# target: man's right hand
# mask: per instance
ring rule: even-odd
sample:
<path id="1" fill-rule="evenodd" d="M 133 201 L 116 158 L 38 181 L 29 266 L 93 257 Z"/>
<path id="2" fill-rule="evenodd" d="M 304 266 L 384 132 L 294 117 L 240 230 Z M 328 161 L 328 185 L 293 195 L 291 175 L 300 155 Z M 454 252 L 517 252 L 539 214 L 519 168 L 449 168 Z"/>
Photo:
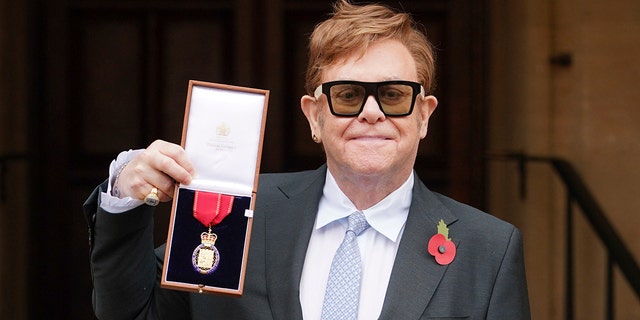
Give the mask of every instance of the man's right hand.
<path id="1" fill-rule="evenodd" d="M 179 145 L 160 140 L 156 140 L 151 144 L 142 152 L 133 159 L 122 169 L 115 182 L 115 186 L 118 190 L 120 199 L 128 196 L 130 197 L 143 200 L 151 191 L 155 187 L 158 191 L 158 196 L 161 202 L 166 202 L 171 200 L 177 182 L 187 185 L 190 183 L 194 174 L 194 167 L 192 163 L 188 158 L 184 149 Z"/>

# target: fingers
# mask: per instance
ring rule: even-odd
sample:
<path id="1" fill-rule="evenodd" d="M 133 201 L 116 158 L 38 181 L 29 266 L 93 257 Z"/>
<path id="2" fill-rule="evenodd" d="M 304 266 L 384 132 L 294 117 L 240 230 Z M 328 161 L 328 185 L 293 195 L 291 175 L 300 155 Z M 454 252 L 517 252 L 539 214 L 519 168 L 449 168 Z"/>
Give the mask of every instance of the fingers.
<path id="1" fill-rule="evenodd" d="M 172 178 L 177 182 L 185 184 L 190 184 L 194 172 L 194 168 L 192 163 L 188 158 L 183 148 L 179 145 L 168 143 L 164 141 L 158 140 L 151 145 L 153 153 L 156 151 L 161 154 L 153 158 L 157 161 L 154 163 L 155 168 L 159 170 Z"/>
<path id="2" fill-rule="evenodd" d="M 151 191 L 154 187 L 158 189 L 158 196 L 161 202 L 165 202 L 171 200 L 176 183 L 190 184 L 194 170 L 193 165 L 187 156 L 183 148 L 178 145 L 161 140 L 157 140 L 130 162 L 122 171 L 117 179 L 116 184 L 120 192 L 121 197 L 128 196 L 139 199 L 144 199 Z"/>

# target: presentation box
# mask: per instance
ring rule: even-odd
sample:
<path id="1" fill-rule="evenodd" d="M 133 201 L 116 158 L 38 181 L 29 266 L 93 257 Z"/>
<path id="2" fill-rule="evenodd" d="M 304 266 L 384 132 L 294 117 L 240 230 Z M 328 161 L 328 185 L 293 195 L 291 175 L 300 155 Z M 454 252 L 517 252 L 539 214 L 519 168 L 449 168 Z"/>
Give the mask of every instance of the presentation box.
<path id="1" fill-rule="evenodd" d="M 179 185 L 174 193 L 161 281 L 161 287 L 202 293 L 221 293 L 235 295 L 242 295 L 252 224 L 253 211 L 255 203 L 269 94 L 268 90 L 249 88 L 191 80 L 188 89 L 181 144 L 195 167 L 193 181 L 188 185 Z"/>

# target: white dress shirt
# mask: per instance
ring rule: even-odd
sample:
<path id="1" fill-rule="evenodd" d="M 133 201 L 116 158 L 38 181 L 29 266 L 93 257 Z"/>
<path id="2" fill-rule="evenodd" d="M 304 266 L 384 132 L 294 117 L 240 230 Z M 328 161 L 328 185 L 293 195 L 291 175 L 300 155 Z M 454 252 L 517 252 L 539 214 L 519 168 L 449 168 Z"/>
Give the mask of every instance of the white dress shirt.
<path id="1" fill-rule="evenodd" d="M 120 213 L 134 208 L 143 204 L 143 200 L 130 197 L 126 197 L 121 199 L 112 195 L 112 189 L 118 174 L 127 163 L 141 152 L 144 150 L 140 149 L 121 152 L 116 159 L 114 159 L 110 165 L 109 172 L 109 179 L 107 191 L 100 194 L 101 200 L 100 207 L 106 211 L 112 213 Z"/>
<path id="2" fill-rule="evenodd" d="M 372 207 L 362 211 L 371 227 L 357 237 L 362 259 L 362 278 L 358 318 L 360 320 L 378 319 L 381 311 L 399 243 L 408 214 L 411 201 L 414 176 L 413 172 L 402 186 Z M 347 226 L 347 217 L 357 210 L 353 204 L 340 189 L 328 169 L 327 176 L 314 227 L 305 258 L 300 285 L 300 299 L 304 320 L 315 320 L 320 319 L 327 280 L 334 254 L 344 238 Z"/>

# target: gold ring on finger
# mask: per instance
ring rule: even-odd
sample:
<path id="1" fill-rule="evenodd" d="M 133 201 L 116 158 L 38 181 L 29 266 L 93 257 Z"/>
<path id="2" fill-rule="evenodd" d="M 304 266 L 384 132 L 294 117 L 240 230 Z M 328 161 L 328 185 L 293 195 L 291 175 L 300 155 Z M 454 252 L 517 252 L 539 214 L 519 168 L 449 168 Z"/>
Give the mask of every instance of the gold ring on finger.
<path id="1" fill-rule="evenodd" d="M 150 206 L 156 206 L 159 204 L 158 189 L 155 187 L 153 187 L 151 191 L 144 199 L 144 203 Z"/>

